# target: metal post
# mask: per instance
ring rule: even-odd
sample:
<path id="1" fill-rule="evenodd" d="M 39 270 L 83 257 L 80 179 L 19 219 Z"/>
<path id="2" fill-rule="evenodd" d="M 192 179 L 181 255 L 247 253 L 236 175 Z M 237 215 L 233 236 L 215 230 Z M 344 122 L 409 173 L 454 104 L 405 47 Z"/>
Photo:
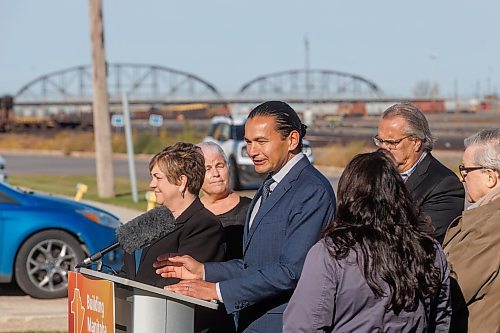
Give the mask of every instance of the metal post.
<path id="1" fill-rule="evenodd" d="M 310 72 L 309 51 L 309 41 L 307 35 L 306 35 L 304 40 L 305 46 L 305 86 L 306 102 L 309 103 L 310 93 Z"/>
<path id="2" fill-rule="evenodd" d="M 129 107 L 127 95 L 124 91 L 122 97 L 122 99 L 125 133 L 127 152 L 128 162 L 130 182 L 131 187 L 132 199 L 134 203 L 138 203 L 138 196 L 135 165 L 134 154 L 132 139 L 131 125 Z"/>
<path id="3" fill-rule="evenodd" d="M 311 108 L 310 97 L 310 90 L 311 86 L 310 79 L 310 71 L 309 48 L 309 41 L 307 35 L 306 35 L 304 40 L 305 46 L 305 101 L 304 110 L 303 114 L 302 121 L 305 125 L 310 126 L 313 124 L 313 114 Z"/>

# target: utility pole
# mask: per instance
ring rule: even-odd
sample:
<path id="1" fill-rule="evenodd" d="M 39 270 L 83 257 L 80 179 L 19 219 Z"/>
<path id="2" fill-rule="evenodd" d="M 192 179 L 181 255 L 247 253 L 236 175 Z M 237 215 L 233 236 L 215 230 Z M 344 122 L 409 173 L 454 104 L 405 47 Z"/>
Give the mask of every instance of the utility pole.
<path id="1" fill-rule="evenodd" d="M 434 78 L 433 83 L 431 86 L 431 107 L 432 111 L 436 111 L 436 100 L 438 96 L 438 88 L 437 61 L 437 55 L 433 53 L 429 56 L 434 66 L 433 67 L 434 72 L 433 74 Z"/>
<path id="2" fill-rule="evenodd" d="M 305 83 L 304 81 L 305 87 L 305 102 L 302 122 L 308 126 L 312 125 L 314 120 L 310 102 L 311 97 L 310 94 L 311 83 L 310 82 L 310 71 L 309 48 L 309 40 L 306 34 L 304 39 L 305 57 Z"/>
<path id="3" fill-rule="evenodd" d="M 104 198 L 115 197 L 114 182 L 114 176 L 112 160 L 111 132 L 108 100 L 106 64 L 105 59 L 104 36 L 102 12 L 102 0 L 89 0 L 89 10 L 92 56 L 93 103 L 93 119 L 95 146 L 95 154 L 97 177 L 98 196 Z"/>
<path id="4" fill-rule="evenodd" d="M 310 94 L 310 71 L 309 50 L 309 41 L 307 35 L 306 35 L 304 40 L 305 52 L 305 88 L 306 98 L 307 102 L 309 102 Z"/>

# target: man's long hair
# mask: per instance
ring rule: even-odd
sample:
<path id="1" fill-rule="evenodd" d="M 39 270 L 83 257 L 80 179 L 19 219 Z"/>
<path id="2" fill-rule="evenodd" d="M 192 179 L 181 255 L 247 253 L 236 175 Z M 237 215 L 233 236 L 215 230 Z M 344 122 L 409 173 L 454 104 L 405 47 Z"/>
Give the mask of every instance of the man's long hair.
<path id="1" fill-rule="evenodd" d="M 337 208 L 333 224 L 325 230 L 324 235 L 331 255 L 338 260 L 346 258 L 351 250 L 356 251 L 358 263 L 370 288 L 377 297 L 387 296 L 389 300 L 386 309 L 394 311 L 397 315 L 401 310 L 414 311 L 421 301 L 434 293 L 439 288 L 439 273 L 435 265 L 435 243 L 432 238 L 421 226 L 430 223 L 415 210 L 415 203 L 389 157 L 384 151 L 357 155 L 348 165 L 339 180 Z M 383 285 L 384 281 L 389 287 L 391 295 L 385 295 Z"/>
<path id="2" fill-rule="evenodd" d="M 288 137 L 292 131 L 296 130 L 299 134 L 299 143 L 296 149 L 296 153 L 301 151 L 303 146 L 303 139 L 306 134 L 307 126 L 301 123 L 300 118 L 292 107 L 286 103 L 281 101 L 268 101 L 259 105 L 252 110 L 248 116 L 248 120 L 258 116 L 265 117 L 273 117 L 275 120 L 276 126 L 275 130 L 280 133 L 282 140 Z"/>

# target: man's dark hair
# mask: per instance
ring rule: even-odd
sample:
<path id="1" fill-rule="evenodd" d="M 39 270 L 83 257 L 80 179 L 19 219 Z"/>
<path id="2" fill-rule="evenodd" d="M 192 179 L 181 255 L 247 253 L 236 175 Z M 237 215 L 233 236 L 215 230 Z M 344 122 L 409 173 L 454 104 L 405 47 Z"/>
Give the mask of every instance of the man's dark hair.
<path id="1" fill-rule="evenodd" d="M 302 140 L 306 133 L 307 126 L 301 123 L 301 121 L 295 110 L 286 103 L 281 101 L 268 101 L 259 105 L 252 110 L 247 118 L 250 119 L 258 116 L 265 117 L 274 117 L 276 125 L 275 130 L 280 133 L 282 140 L 288 137 L 292 131 L 296 130 L 299 134 L 299 143 L 296 150 L 296 154 L 302 150 Z"/>
<path id="2" fill-rule="evenodd" d="M 370 288 L 377 297 L 385 296 L 384 283 L 390 287 L 389 301 L 385 308 L 399 314 L 402 310 L 413 311 L 420 301 L 432 295 L 439 287 L 439 274 L 435 264 L 435 241 L 423 225 L 430 223 L 415 207 L 413 199 L 387 152 L 379 151 L 357 155 L 348 165 L 339 180 L 337 196 L 337 208 L 333 223 L 323 232 L 330 254 L 337 260 L 345 259 L 351 250 L 356 252 L 359 265 Z"/>

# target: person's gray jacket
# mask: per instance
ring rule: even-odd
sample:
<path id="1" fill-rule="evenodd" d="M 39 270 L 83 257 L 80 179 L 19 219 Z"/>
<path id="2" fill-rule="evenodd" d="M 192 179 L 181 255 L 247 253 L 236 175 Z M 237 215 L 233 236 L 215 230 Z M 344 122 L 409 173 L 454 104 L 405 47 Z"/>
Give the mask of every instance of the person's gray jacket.
<path id="1" fill-rule="evenodd" d="M 312 247 L 307 256 L 298 285 L 284 313 L 284 332 L 397 332 L 401 333 L 410 332 L 448 332 L 450 323 L 451 311 L 449 281 L 449 268 L 442 249 L 436 242 L 436 265 L 439 269 L 442 284 L 440 289 L 433 299 L 426 300 L 426 304 L 420 303 L 415 311 L 411 312 L 402 311 L 398 316 L 392 311 L 386 311 L 385 307 L 388 301 L 388 297 L 376 298 L 363 276 L 362 268 L 357 264 L 355 251 L 351 251 L 347 257 L 339 262 L 329 254 L 325 241 L 323 238 Z"/>

